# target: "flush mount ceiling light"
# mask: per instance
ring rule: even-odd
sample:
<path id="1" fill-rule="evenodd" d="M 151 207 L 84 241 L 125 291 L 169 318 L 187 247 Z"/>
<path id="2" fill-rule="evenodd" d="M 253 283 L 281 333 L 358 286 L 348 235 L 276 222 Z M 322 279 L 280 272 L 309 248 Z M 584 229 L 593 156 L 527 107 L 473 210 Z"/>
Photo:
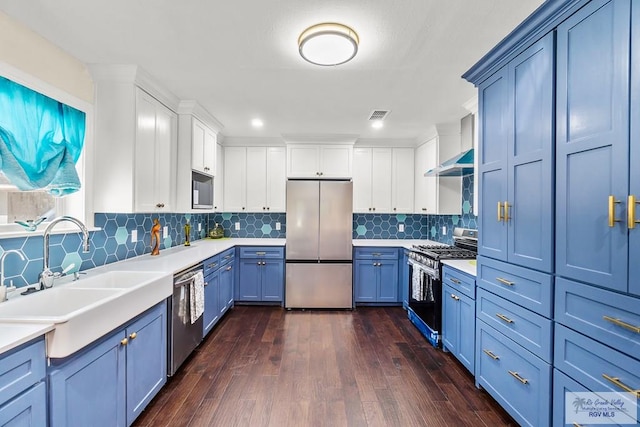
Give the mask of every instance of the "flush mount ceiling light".
<path id="1" fill-rule="evenodd" d="M 298 40 L 299 51 L 301 56 L 307 61 L 315 65 L 328 66 L 340 65 L 349 61 L 355 56 L 358 50 L 359 38 L 355 31 L 349 27 L 338 23 L 322 23 L 311 26 L 302 32 Z"/>

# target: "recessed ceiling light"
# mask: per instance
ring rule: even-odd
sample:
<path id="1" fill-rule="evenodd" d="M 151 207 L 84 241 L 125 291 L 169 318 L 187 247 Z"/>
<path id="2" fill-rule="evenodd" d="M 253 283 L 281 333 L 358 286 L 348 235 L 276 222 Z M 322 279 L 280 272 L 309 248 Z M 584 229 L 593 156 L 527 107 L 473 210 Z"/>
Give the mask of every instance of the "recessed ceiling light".
<path id="1" fill-rule="evenodd" d="M 262 120 L 256 118 L 251 121 L 252 126 L 256 128 L 260 128 L 263 127 L 264 124 Z"/>
<path id="2" fill-rule="evenodd" d="M 299 53 L 307 61 L 316 65 L 326 66 L 339 65 L 349 61 L 355 56 L 358 50 L 359 38 L 356 32 L 349 27 L 338 23 L 320 23 L 312 26 L 303 31 L 298 39 Z"/>
<path id="3" fill-rule="evenodd" d="M 375 129 L 379 129 L 383 127 L 383 121 L 381 120 L 374 120 L 373 122 L 372 120 L 371 126 Z"/>

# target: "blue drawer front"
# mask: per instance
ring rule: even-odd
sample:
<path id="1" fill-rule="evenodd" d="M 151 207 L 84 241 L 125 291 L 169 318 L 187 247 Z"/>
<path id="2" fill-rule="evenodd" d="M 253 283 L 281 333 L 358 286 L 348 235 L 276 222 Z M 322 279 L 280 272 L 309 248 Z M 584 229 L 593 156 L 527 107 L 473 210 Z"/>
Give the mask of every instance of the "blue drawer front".
<path id="1" fill-rule="evenodd" d="M 40 337 L 37 341 L 24 344 L 3 354 L 0 358 L 0 405 L 1 405 L 44 378 L 46 373 L 46 358 L 44 337 Z"/>
<path id="2" fill-rule="evenodd" d="M 277 258 L 281 259 L 284 258 L 284 247 L 240 247 L 240 258 Z"/>
<path id="3" fill-rule="evenodd" d="M 640 358 L 640 299 L 628 296 L 561 278 L 556 278 L 555 318 L 556 321 L 610 346 L 633 357 Z"/>
<path id="4" fill-rule="evenodd" d="M 548 318 L 552 316 L 552 275 L 505 263 L 484 257 L 477 257 L 477 277 L 476 282 L 478 286 Z"/>
<path id="5" fill-rule="evenodd" d="M 233 260 L 235 256 L 235 248 L 231 248 L 223 252 L 218 255 L 219 258 L 220 266 L 226 265 L 227 264 Z"/>
<path id="6" fill-rule="evenodd" d="M 385 247 L 371 247 L 363 248 L 359 247 L 355 249 L 355 259 L 399 259 L 399 248 Z"/>
<path id="7" fill-rule="evenodd" d="M 39 384 L 1 407 L 0 408 L 0 426 L 22 427 L 43 426 L 47 426 L 47 405 L 46 386 L 45 382 L 40 382 Z"/>
<path id="8" fill-rule="evenodd" d="M 476 381 L 492 395 L 515 420 L 522 425 L 533 426 L 548 426 L 550 421 L 551 366 L 492 328 L 479 319 L 477 323 L 476 372 Z"/>
<path id="9" fill-rule="evenodd" d="M 565 327 L 561 325 L 556 325 L 555 332 L 555 343 L 554 366 L 591 390 L 609 392 L 625 392 L 622 388 L 605 377 L 616 378 L 619 383 L 627 386 L 634 390 L 640 390 L 640 360 L 634 359 Z"/>
<path id="10" fill-rule="evenodd" d="M 205 276 L 209 275 L 219 268 L 220 264 L 220 259 L 219 255 L 215 255 L 203 261 L 203 267 L 204 271 L 203 272 Z"/>
<path id="11" fill-rule="evenodd" d="M 443 285 L 448 285 L 460 292 L 473 299 L 475 299 L 475 278 L 449 266 L 443 266 L 442 276 L 443 275 L 442 281 Z"/>
<path id="12" fill-rule="evenodd" d="M 552 363 L 552 321 L 497 296 L 483 289 L 479 289 L 476 302 L 477 312 L 477 317 L 507 336 L 548 363 Z"/>
<path id="13" fill-rule="evenodd" d="M 576 417 L 576 411 L 573 406 L 574 399 L 578 397 L 572 393 L 592 392 L 591 391 L 571 378 L 554 368 L 553 373 L 553 427 L 574 427 L 577 425 L 583 427 L 596 426 L 601 426 L 604 424 L 590 424 L 578 423 Z M 611 419 L 607 419 L 607 425 L 624 425 L 613 423 Z M 568 411 L 565 411 L 567 403 L 572 406 Z"/>

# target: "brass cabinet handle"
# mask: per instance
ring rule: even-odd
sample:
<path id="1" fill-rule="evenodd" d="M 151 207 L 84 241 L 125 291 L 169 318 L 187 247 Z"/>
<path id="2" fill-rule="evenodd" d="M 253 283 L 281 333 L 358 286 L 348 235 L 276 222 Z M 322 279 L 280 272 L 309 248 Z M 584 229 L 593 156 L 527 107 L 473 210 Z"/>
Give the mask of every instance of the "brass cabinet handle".
<path id="1" fill-rule="evenodd" d="M 636 204 L 640 203 L 635 199 L 637 198 L 633 195 L 629 195 L 628 197 L 628 201 L 627 205 L 628 214 L 627 223 L 628 229 L 634 229 L 636 224 L 640 223 L 640 221 L 636 220 L 635 217 L 635 212 Z"/>
<path id="2" fill-rule="evenodd" d="M 262 256 L 266 255 L 266 252 L 263 251 L 259 251 L 255 253 L 257 254 L 255 255 Z"/>
<path id="3" fill-rule="evenodd" d="M 502 314 L 498 313 L 496 313 L 496 317 L 497 317 L 507 323 L 513 323 L 515 322 L 511 319 Z"/>
<path id="4" fill-rule="evenodd" d="M 619 378 L 610 376 L 604 373 L 601 375 L 607 380 L 621 389 L 625 391 L 633 394 L 638 398 L 640 398 L 640 390 L 635 390 L 630 387 L 622 382 Z"/>
<path id="5" fill-rule="evenodd" d="M 500 222 L 504 220 L 504 218 L 502 212 L 503 207 L 501 202 L 497 202 L 497 218 L 498 222 Z"/>
<path id="6" fill-rule="evenodd" d="M 488 350 L 484 349 L 483 348 L 483 352 L 493 359 L 495 360 L 499 360 L 499 356 L 496 355 L 492 352 Z"/>
<path id="7" fill-rule="evenodd" d="M 510 220 L 509 213 L 509 208 L 510 206 L 507 201 L 504 201 L 504 218 L 505 222 L 509 221 Z"/>
<path id="8" fill-rule="evenodd" d="M 456 296 L 455 294 L 451 294 L 450 297 L 453 299 L 457 301 L 460 300 L 460 297 Z"/>
<path id="9" fill-rule="evenodd" d="M 508 373 L 511 375 L 523 384 L 529 384 L 529 381 L 525 378 L 521 377 L 517 372 L 509 370 Z"/>
<path id="10" fill-rule="evenodd" d="M 611 194 L 608 198 L 608 226 L 610 227 L 614 227 L 615 223 L 616 222 L 620 222 L 621 220 L 615 218 L 615 205 L 621 203 L 621 201 L 614 199 L 616 198 L 612 195 Z"/>
<path id="11" fill-rule="evenodd" d="M 213 268 L 217 266 L 217 263 L 211 263 L 207 265 L 207 268 Z"/>
<path id="12" fill-rule="evenodd" d="M 640 334 L 640 326 L 635 326 L 625 322 L 619 319 L 608 316 L 603 316 L 603 319 L 616 325 L 627 329 L 638 334 Z"/>
<path id="13" fill-rule="evenodd" d="M 501 283 L 508 286 L 513 286 L 515 283 L 499 277 L 497 277 L 496 280 Z"/>
<path id="14" fill-rule="evenodd" d="M 137 336 L 137 334 L 138 333 L 134 332 L 129 335 L 129 339 L 134 340 Z"/>
<path id="15" fill-rule="evenodd" d="M 225 260 L 228 259 L 232 258 L 232 255 L 226 255 L 224 258 Z"/>
<path id="16" fill-rule="evenodd" d="M 122 346 L 124 346 L 128 344 L 128 340 L 129 339 L 125 338 L 120 341 L 120 342 Z"/>
<path id="17" fill-rule="evenodd" d="M 450 281 L 455 284 L 459 284 L 461 283 L 460 280 L 453 278 L 449 278 Z"/>
<path id="18" fill-rule="evenodd" d="M 375 256 L 378 257 L 382 255 L 381 253 L 375 252 L 371 254 L 373 255 L 371 256 Z"/>

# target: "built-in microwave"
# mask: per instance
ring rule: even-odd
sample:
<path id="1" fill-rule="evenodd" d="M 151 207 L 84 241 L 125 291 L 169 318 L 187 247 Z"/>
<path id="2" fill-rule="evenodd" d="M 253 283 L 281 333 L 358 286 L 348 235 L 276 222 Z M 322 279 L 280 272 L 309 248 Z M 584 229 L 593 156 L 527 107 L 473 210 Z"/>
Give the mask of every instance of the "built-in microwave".
<path id="1" fill-rule="evenodd" d="M 205 175 L 192 171 L 192 209 L 213 209 L 213 198 L 214 186 L 213 177 Z"/>

